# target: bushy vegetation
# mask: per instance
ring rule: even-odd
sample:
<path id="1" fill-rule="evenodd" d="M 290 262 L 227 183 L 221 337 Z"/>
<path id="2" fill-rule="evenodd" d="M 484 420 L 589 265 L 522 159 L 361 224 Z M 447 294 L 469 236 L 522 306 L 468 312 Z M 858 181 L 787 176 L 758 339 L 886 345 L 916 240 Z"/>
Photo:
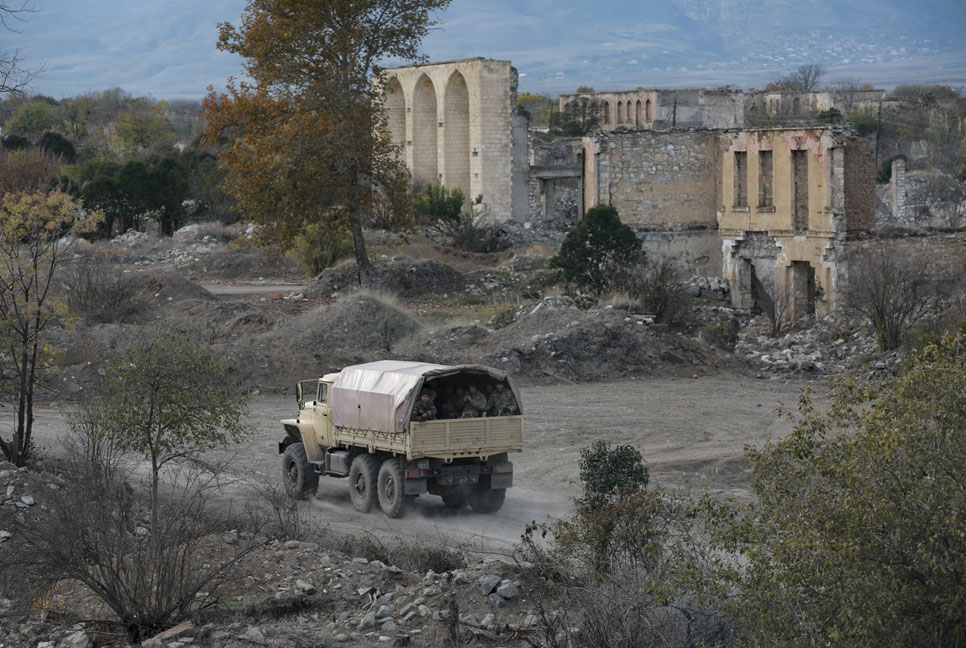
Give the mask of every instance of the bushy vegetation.
<path id="1" fill-rule="evenodd" d="M 460 188 L 449 189 L 439 184 L 430 184 L 413 197 L 413 209 L 418 222 L 431 227 L 447 238 L 454 247 L 471 252 L 495 252 L 508 248 L 508 241 L 497 225 L 487 222 L 482 196 L 478 196 L 471 206 Z"/>
<path id="2" fill-rule="evenodd" d="M 623 269 L 642 258 L 641 244 L 631 228 L 621 222 L 617 210 L 611 206 L 602 205 L 589 209 L 580 222 L 567 235 L 558 254 L 553 261 L 554 266 L 560 268 L 569 288 L 586 291 L 597 297 L 615 287 Z"/>
<path id="3" fill-rule="evenodd" d="M 676 262 L 669 257 L 645 258 L 642 253 L 640 261 L 622 269 L 617 281 L 617 288 L 644 312 L 652 314 L 657 322 L 677 325 L 686 322 L 691 312 L 692 299 L 687 289 L 682 270 Z"/>
<path id="4" fill-rule="evenodd" d="M 544 646 L 812 646 L 849 647 L 962 645 L 966 632 L 966 588 L 961 577 L 966 569 L 966 537 L 961 520 L 966 506 L 966 334 L 963 328 L 915 352 L 900 375 L 871 383 L 842 378 L 834 384 L 828 411 L 817 411 L 808 392 L 802 395 L 793 431 L 787 438 L 748 450 L 754 498 L 744 503 L 721 502 L 707 495 L 697 500 L 647 488 L 647 475 L 636 449 L 599 442 L 581 452 L 580 473 L 584 491 L 570 517 L 551 524 L 530 524 L 521 548 L 545 579 L 533 596 Z"/>

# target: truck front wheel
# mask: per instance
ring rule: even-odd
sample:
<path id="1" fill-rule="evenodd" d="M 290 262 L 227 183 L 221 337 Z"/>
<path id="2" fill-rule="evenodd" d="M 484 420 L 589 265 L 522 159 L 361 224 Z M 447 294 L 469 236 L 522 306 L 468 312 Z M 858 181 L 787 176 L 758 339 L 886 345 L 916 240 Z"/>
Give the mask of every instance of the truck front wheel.
<path id="1" fill-rule="evenodd" d="M 291 443 L 285 448 L 282 458 L 283 479 L 286 492 L 291 498 L 298 500 L 304 499 L 317 490 L 319 476 L 312 469 L 308 461 L 303 443 Z"/>
<path id="2" fill-rule="evenodd" d="M 484 485 L 477 485 L 470 490 L 468 498 L 471 509 L 478 513 L 493 513 L 499 511 L 502 507 L 505 499 L 506 489 L 491 489 Z"/>
<path id="3" fill-rule="evenodd" d="M 375 457 L 368 454 L 360 454 L 355 457 L 350 467 L 349 476 L 350 497 L 354 507 L 360 512 L 365 513 L 369 512 L 376 503 L 377 499 L 377 480 L 379 468 Z"/>
<path id="4" fill-rule="evenodd" d="M 402 514 L 405 501 L 404 490 L 404 479 L 399 459 L 387 459 L 381 465 L 378 475 L 378 498 L 381 509 L 389 518 L 399 518 Z"/>

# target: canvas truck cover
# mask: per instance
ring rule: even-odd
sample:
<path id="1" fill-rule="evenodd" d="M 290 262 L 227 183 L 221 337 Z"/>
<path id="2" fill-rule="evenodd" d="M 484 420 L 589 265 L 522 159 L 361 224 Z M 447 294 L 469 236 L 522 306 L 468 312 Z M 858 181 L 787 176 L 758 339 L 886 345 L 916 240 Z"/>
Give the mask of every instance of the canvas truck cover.
<path id="1" fill-rule="evenodd" d="M 401 434 L 407 431 L 413 407 L 424 382 L 436 378 L 441 378 L 462 373 L 484 375 L 498 381 L 506 380 L 516 399 L 522 414 L 522 406 L 519 393 L 509 376 L 501 370 L 480 365 L 467 365 L 449 366 L 426 363 L 399 361 L 380 361 L 346 367 L 336 376 L 332 387 L 331 410 L 332 423 L 337 427 L 370 430 L 392 434 Z"/>

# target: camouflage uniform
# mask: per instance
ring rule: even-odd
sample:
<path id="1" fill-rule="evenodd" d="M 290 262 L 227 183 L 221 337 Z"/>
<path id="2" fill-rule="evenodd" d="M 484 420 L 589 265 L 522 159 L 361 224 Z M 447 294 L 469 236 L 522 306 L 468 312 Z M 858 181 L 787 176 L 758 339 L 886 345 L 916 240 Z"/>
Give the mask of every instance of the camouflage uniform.
<path id="1" fill-rule="evenodd" d="M 491 414 L 495 416 L 508 415 L 512 415 L 518 413 L 518 406 L 515 398 L 512 392 L 505 388 L 503 389 L 497 389 L 491 394 L 489 403 Z"/>
<path id="2" fill-rule="evenodd" d="M 486 396 L 479 390 L 474 393 L 467 392 L 464 396 L 462 414 L 463 417 L 478 417 L 483 415 L 488 409 Z M 469 401 L 464 397 L 468 395 Z"/>
<path id="3" fill-rule="evenodd" d="M 417 421 L 436 420 L 436 408 L 431 399 L 424 401 L 421 397 L 415 405 L 411 416 L 411 420 Z"/>

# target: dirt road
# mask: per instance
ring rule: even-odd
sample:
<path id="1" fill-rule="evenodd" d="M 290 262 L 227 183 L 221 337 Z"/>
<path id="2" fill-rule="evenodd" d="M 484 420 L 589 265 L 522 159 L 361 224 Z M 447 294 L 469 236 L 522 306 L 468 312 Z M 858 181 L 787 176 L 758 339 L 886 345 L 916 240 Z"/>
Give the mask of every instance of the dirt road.
<path id="1" fill-rule="evenodd" d="M 580 449 L 599 439 L 636 446 L 647 460 L 653 485 L 702 490 L 706 488 L 738 497 L 747 497 L 748 475 L 742 451 L 745 444 L 759 444 L 786 435 L 792 425 L 774 414 L 779 403 L 793 409 L 801 390 L 810 384 L 822 395 L 824 387 L 811 383 L 721 375 L 697 378 L 656 379 L 580 385 L 533 386 L 522 390 L 527 421 L 524 454 L 511 456 L 515 466 L 515 486 L 508 493 L 505 507 L 495 516 L 445 509 L 438 497 L 422 496 L 403 519 L 390 521 L 380 513 L 361 515 L 352 508 L 344 480 L 323 477 L 316 497 L 308 502 L 317 520 L 334 531 L 356 533 L 367 531 L 434 542 L 450 542 L 473 546 L 485 552 L 502 550 L 518 539 L 528 521 L 563 515 L 571 509 L 571 498 L 579 493 L 577 470 Z M 246 444 L 233 450 L 235 471 L 257 480 L 275 479 L 279 473 L 277 442 L 281 437 L 279 419 L 294 416 L 295 401 L 292 397 L 260 396 L 252 401 L 251 422 L 256 432 Z M 56 452 L 57 436 L 67 429 L 60 409 L 47 406 L 37 411 L 37 444 Z"/>

